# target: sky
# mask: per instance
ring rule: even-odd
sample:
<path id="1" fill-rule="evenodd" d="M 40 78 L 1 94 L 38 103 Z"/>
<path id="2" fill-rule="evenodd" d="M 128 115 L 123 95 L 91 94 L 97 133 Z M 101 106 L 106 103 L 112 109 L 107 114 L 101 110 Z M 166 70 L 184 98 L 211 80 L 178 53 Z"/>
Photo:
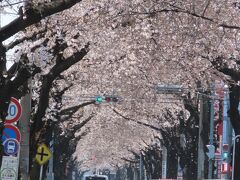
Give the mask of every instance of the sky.
<path id="1" fill-rule="evenodd" d="M 7 0 L 2 0 L 4 1 L 0 2 L 0 23 L 1 27 L 5 26 L 6 25 L 10 22 L 14 20 L 14 19 L 18 17 L 18 9 L 19 5 L 15 5 L 11 6 L 7 3 L 5 3 L 10 1 Z M 20 0 L 15 0 L 15 2 L 19 1 Z"/>
<path id="2" fill-rule="evenodd" d="M 2 27 L 8 24 L 18 17 L 18 8 L 23 4 L 18 4 L 10 6 L 10 1 L 11 0 L 2 0 L 4 1 L 0 2 L 0 27 Z M 10 68 L 14 61 L 11 50 L 10 52 L 7 52 L 7 69 Z M 4 45 L 5 43 L 7 44 L 12 41 L 13 41 L 14 37 L 12 37 L 7 40 L 8 41 L 4 41 Z M 11 2 L 17 3 L 15 2 L 20 2 L 20 0 L 12 0 Z"/>

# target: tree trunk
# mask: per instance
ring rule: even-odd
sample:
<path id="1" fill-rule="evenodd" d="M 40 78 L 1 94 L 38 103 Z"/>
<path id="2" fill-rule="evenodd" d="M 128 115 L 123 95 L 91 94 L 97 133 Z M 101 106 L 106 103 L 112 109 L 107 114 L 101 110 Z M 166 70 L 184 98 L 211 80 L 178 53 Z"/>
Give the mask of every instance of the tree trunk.
<path id="1" fill-rule="evenodd" d="M 167 158 L 167 178 L 169 178 L 176 179 L 177 177 L 178 161 L 177 150 L 173 148 L 169 147 L 170 148 L 167 148 L 168 157 Z"/>
<path id="2" fill-rule="evenodd" d="M 237 85 L 231 85 L 230 87 L 230 91 L 229 95 L 230 99 L 230 104 L 229 115 L 231 123 L 235 133 L 235 136 L 240 135 L 240 117 L 238 108 L 239 104 L 240 92 L 240 87 Z M 239 169 L 240 165 L 240 153 L 239 148 L 240 150 L 240 144 L 238 140 L 236 140 L 236 146 L 235 157 L 233 157 L 235 160 L 235 164 L 233 168 L 234 168 L 234 180 L 239 180 L 240 178 L 240 173 Z"/>

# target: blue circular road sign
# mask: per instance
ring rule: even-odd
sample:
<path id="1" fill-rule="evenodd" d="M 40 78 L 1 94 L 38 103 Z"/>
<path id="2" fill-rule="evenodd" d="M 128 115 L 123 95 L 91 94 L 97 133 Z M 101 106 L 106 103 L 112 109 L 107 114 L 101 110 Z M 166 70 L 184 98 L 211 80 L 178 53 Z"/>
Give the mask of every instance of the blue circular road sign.
<path id="1" fill-rule="evenodd" d="M 9 138 L 11 139 L 8 139 L 4 142 L 3 147 L 4 145 L 4 150 L 5 154 L 10 155 L 16 155 L 18 152 L 19 148 L 19 144 L 17 140 L 15 139 Z"/>
<path id="2" fill-rule="evenodd" d="M 13 138 L 11 139 L 16 139 L 19 143 L 21 139 L 21 135 L 19 129 L 15 126 L 10 124 L 6 124 L 5 123 L 3 132 L 2 136 L 2 140 L 3 144 L 7 139 Z"/>

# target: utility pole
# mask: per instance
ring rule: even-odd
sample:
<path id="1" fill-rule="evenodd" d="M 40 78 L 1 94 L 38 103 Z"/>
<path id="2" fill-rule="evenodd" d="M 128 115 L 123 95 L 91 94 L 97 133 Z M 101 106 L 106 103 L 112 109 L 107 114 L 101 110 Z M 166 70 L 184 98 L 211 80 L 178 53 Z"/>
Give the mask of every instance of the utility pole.
<path id="1" fill-rule="evenodd" d="M 204 162 L 205 156 L 203 148 L 203 142 L 201 136 L 201 134 L 203 126 L 202 124 L 203 120 L 203 98 L 201 94 L 199 94 L 200 111 L 199 122 L 199 126 L 198 143 L 198 163 L 197 180 L 201 180 L 204 179 Z"/>
<path id="2" fill-rule="evenodd" d="M 166 179 L 167 177 L 167 149 L 164 145 L 162 148 L 162 179 Z"/>
<path id="3" fill-rule="evenodd" d="M 231 123 L 228 117 L 229 101 L 229 93 L 228 88 L 225 84 L 224 88 L 223 99 L 223 129 L 222 142 L 221 146 L 222 150 L 224 150 L 223 147 L 224 144 L 227 145 L 228 149 L 227 150 L 227 157 L 224 157 L 224 153 L 226 153 L 226 151 L 224 152 L 222 151 L 223 162 L 221 163 L 227 163 L 227 173 L 225 172 L 221 172 L 221 179 L 230 179 L 231 175 L 229 162 L 230 158 L 230 154 L 232 143 L 232 130 Z"/>
<path id="4" fill-rule="evenodd" d="M 211 99 L 210 114 L 210 129 L 209 140 L 209 144 L 212 145 L 213 145 L 214 135 L 214 99 Z M 209 158 L 208 176 L 208 179 L 212 179 L 213 169 L 213 159 L 211 158 Z"/>
<path id="5" fill-rule="evenodd" d="M 144 179 L 144 174 L 143 170 L 144 172 L 143 161 L 143 156 L 141 151 L 140 154 L 140 167 L 139 168 L 140 180 L 144 180 L 143 177 Z"/>
<path id="6" fill-rule="evenodd" d="M 20 130 L 21 134 L 21 141 L 20 146 L 21 144 L 20 153 L 20 168 L 21 178 L 24 180 L 28 179 L 29 169 L 29 145 L 30 127 L 30 122 L 31 104 L 31 79 L 29 79 L 28 83 L 24 86 L 29 89 L 29 92 L 21 99 L 22 113 L 21 117 L 18 123 L 18 126 Z"/>

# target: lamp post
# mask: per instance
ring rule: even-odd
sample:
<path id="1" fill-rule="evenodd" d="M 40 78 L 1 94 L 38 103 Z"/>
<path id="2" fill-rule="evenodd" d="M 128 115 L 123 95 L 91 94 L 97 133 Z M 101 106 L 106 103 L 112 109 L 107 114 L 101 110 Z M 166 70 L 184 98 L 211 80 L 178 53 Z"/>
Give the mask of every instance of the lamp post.
<path id="1" fill-rule="evenodd" d="M 234 172 L 235 158 L 235 150 L 236 146 L 235 148 L 236 144 L 235 146 L 236 143 L 235 142 L 238 137 L 240 137 L 240 135 L 238 135 L 234 137 L 234 141 L 233 144 L 234 142 L 233 147 L 233 156 L 232 169 L 232 180 L 234 180 Z"/>
<path id="2" fill-rule="evenodd" d="M 212 154 L 213 152 L 213 157 L 211 158 L 209 158 L 208 171 L 208 179 L 212 179 L 213 174 L 212 170 L 213 172 L 213 161 L 215 153 L 215 146 L 213 145 L 214 137 L 214 99 L 211 99 L 210 114 L 210 127 L 209 132 L 210 130 L 209 137 L 209 142 L 211 147 L 214 147 L 213 151 Z M 215 87 L 210 87 L 213 88 Z"/>

